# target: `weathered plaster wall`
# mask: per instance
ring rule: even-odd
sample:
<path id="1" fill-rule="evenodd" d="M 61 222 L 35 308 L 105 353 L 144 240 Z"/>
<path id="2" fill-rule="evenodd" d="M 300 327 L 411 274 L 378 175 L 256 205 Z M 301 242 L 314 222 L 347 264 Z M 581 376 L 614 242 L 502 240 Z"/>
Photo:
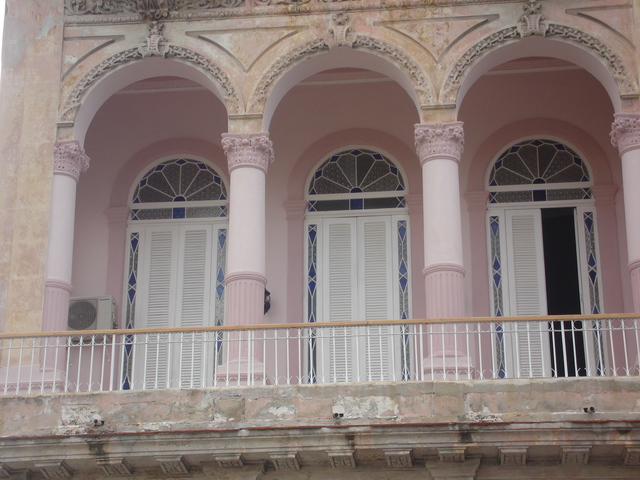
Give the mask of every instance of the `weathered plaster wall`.
<path id="1" fill-rule="evenodd" d="M 19 0 L 7 0 L 4 35 L 2 84 L 0 90 L 0 137 L 2 172 L 0 179 L 0 246 L 0 330 L 11 332 L 40 331 L 42 308 L 49 216 L 50 191 L 59 89 L 63 0 L 37 0 L 26 2 Z"/>

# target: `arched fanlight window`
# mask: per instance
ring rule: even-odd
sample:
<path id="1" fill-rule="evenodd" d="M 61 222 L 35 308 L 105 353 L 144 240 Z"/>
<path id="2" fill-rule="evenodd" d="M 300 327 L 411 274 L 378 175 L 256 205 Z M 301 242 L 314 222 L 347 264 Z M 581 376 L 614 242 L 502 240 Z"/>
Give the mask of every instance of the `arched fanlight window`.
<path id="1" fill-rule="evenodd" d="M 589 172 L 584 161 L 575 151 L 563 144 L 552 140 L 535 139 L 521 142 L 509 147 L 498 157 L 489 173 L 488 183 L 490 192 L 490 203 L 531 202 L 561 200 L 579 200 L 591 198 L 591 180 Z"/>
<path id="2" fill-rule="evenodd" d="M 308 188 L 308 211 L 313 212 L 343 210 L 360 210 L 386 208 L 402 208 L 406 205 L 404 201 L 405 185 L 404 180 L 400 171 L 392 162 L 380 153 L 365 149 L 351 149 L 333 155 L 323 162 L 313 175 Z"/>
<path id="3" fill-rule="evenodd" d="M 200 161 L 184 158 L 179 158 L 160 163 L 147 172 L 138 183 L 133 193 L 131 220 L 150 220 L 219 217 L 227 217 L 226 201 L 228 196 L 223 180 L 212 168 Z M 178 205 L 183 202 L 187 202 L 190 206 Z M 169 207 L 168 203 L 175 204 Z"/>

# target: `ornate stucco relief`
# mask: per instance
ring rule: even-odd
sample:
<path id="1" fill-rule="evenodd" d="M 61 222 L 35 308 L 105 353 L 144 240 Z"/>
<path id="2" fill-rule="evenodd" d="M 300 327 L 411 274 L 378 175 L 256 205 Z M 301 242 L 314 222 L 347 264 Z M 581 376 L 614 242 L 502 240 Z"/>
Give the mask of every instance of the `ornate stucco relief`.
<path id="1" fill-rule="evenodd" d="M 269 14 L 305 14 L 340 10 L 357 11 L 396 8 L 413 8 L 473 5 L 501 3 L 516 3 L 521 0 L 312 0 L 65 0 L 66 22 L 78 24 L 135 22 L 142 20 L 184 19 L 201 18 L 224 18 L 236 16 L 252 16 L 264 14 L 264 8 L 269 8 Z"/>
<path id="2" fill-rule="evenodd" d="M 497 15 L 479 15 L 456 17 L 442 17 L 413 20 L 401 20 L 385 21 L 376 23 L 410 39 L 427 53 L 434 63 L 439 63 L 455 44 L 475 29 L 499 18 Z"/>
<path id="3" fill-rule="evenodd" d="M 540 13 L 540 2 L 536 0 L 530 0 L 523 5 L 525 13 L 519 20 L 518 25 L 505 28 L 488 36 L 471 47 L 456 63 L 447 78 L 441 96 L 442 101 L 446 103 L 454 103 L 457 92 L 463 78 L 470 65 L 495 46 L 529 36 L 557 37 L 580 45 L 593 51 L 608 67 L 619 88 L 621 95 L 637 95 L 638 91 L 637 81 L 630 74 L 621 58 L 614 50 L 592 35 L 577 28 L 548 22 Z"/>
<path id="4" fill-rule="evenodd" d="M 110 71 L 130 62 L 143 59 L 148 56 L 161 56 L 165 58 L 175 58 L 192 64 L 204 71 L 220 86 L 229 114 L 239 114 L 241 110 L 240 100 L 236 91 L 227 75 L 207 57 L 188 48 L 176 45 L 170 45 L 161 32 L 162 26 L 155 22 L 149 24 L 149 34 L 140 45 L 118 53 L 104 60 L 89 71 L 75 86 L 66 99 L 60 111 L 59 123 L 72 123 L 82 102 L 82 98 L 89 88 Z"/>
<path id="5" fill-rule="evenodd" d="M 248 72 L 260 58 L 277 45 L 286 39 L 303 31 L 306 27 L 280 27 L 246 28 L 218 30 L 186 31 L 185 35 L 210 43 L 231 57 L 243 72 Z M 246 48 L 244 41 L 250 35 L 255 45 L 255 48 Z"/>
<path id="6" fill-rule="evenodd" d="M 625 4 L 624 0 L 618 0 L 619 4 L 577 8 L 566 9 L 566 13 L 582 19 L 586 19 L 602 27 L 604 27 L 612 34 L 620 39 L 629 46 L 633 48 L 633 42 L 634 30 L 632 6 L 629 4 Z M 626 13 L 621 11 L 626 9 Z"/>
<path id="7" fill-rule="evenodd" d="M 356 33 L 351 26 L 349 17 L 342 13 L 332 15 L 326 37 L 308 42 L 292 50 L 278 59 L 261 79 L 250 100 L 247 109 L 247 113 L 259 113 L 263 109 L 270 91 L 276 81 L 281 75 L 298 62 L 304 59 L 325 52 L 334 47 L 347 47 L 372 51 L 374 53 L 389 59 L 409 76 L 422 103 L 427 105 L 433 101 L 432 88 L 422 68 L 401 49 L 379 38 Z"/>

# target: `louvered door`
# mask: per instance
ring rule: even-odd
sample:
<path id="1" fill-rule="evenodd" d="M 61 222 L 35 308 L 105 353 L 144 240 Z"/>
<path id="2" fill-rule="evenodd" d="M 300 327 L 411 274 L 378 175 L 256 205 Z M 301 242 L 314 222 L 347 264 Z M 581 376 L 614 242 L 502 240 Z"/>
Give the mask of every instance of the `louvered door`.
<path id="1" fill-rule="evenodd" d="M 396 318 L 397 301 L 394 297 L 394 267 L 392 225 L 392 216 L 325 219 L 318 223 L 321 231 L 319 246 L 320 259 L 321 311 L 319 317 L 321 321 L 382 320 Z M 398 340 L 382 327 L 336 327 L 320 330 L 319 347 L 321 351 L 320 375 L 325 381 L 334 382 L 387 380 L 391 378 L 390 356 L 393 349 L 392 342 Z"/>
<path id="2" fill-rule="evenodd" d="M 138 298 L 135 322 L 137 328 L 185 328 L 212 325 L 212 275 L 215 270 L 213 250 L 213 226 L 187 225 L 183 226 L 154 226 L 140 229 L 141 239 L 141 250 L 139 256 Z M 134 388 L 170 388 L 203 386 L 212 372 L 207 370 L 207 358 L 211 358 L 211 353 L 204 350 L 201 333 L 174 334 L 150 335 L 142 338 L 135 347 Z"/>
<path id="3" fill-rule="evenodd" d="M 509 281 L 509 303 L 511 315 L 547 315 L 541 215 L 539 209 L 505 211 L 507 240 L 507 262 Z M 507 334 L 507 356 L 511 360 L 508 365 L 509 376 L 518 377 L 541 377 L 550 375 L 549 331 L 548 326 L 540 322 L 523 322 L 515 325 Z"/>

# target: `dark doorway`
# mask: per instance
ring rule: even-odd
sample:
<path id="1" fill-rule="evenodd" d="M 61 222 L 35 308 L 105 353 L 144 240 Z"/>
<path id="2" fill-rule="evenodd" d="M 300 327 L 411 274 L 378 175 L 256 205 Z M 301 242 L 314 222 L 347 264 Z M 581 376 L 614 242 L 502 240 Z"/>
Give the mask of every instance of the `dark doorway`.
<path id="1" fill-rule="evenodd" d="M 548 315 L 582 314 L 581 307 L 575 225 L 575 208 L 548 208 L 541 211 Z M 552 321 L 550 325 L 552 368 L 555 376 L 586 376 L 586 367 L 584 344 L 584 337 L 581 321 Z"/>

